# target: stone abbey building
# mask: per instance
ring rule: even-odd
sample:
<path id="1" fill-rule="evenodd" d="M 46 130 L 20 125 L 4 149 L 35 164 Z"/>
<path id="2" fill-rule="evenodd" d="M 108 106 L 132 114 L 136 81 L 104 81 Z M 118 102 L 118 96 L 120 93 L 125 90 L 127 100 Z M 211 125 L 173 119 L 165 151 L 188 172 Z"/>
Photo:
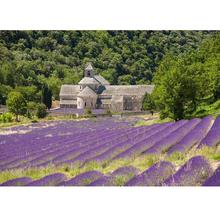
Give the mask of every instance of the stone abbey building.
<path id="1" fill-rule="evenodd" d="M 146 93 L 150 94 L 153 90 L 154 86 L 152 85 L 112 85 L 100 75 L 96 75 L 93 68 L 90 63 L 85 69 L 84 78 L 76 85 L 62 85 L 60 92 L 60 108 L 73 108 L 82 109 L 86 108 L 97 109 L 109 109 L 112 111 L 116 111 L 118 112 L 127 110 L 128 111 L 141 111 L 142 101 Z"/>

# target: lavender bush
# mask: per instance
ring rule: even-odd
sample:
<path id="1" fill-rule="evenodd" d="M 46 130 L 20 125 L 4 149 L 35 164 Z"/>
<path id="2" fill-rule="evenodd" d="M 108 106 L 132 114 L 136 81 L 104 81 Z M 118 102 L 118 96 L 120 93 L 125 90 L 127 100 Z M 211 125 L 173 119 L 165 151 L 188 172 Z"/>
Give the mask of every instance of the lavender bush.
<path id="1" fill-rule="evenodd" d="M 166 132 L 165 133 L 170 131 L 171 128 L 171 132 L 173 127 L 172 128 L 173 123 L 168 123 L 164 125 L 162 125 L 160 126 L 148 133 L 145 138 L 140 141 L 136 143 L 131 147 L 125 151 L 119 154 L 112 159 L 116 160 L 115 159 L 127 158 L 132 156 L 136 156 L 138 155 L 142 152 L 147 149 L 159 138 L 165 134 L 162 133 Z"/>
<path id="2" fill-rule="evenodd" d="M 42 178 L 38 180 L 33 181 L 27 184 L 27 186 L 55 186 L 64 181 L 67 179 L 66 175 L 65 175 L 61 173 L 55 173 L 50 175 L 49 175 Z"/>
<path id="3" fill-rule="evenodd" d="M 218 116 L 210 130 L 207 135 L 201 142 L 198 147 L 199 148 L 201 148 L 205 146 L 212 147 L 213 147 L 217 146 L 220 142 L 220 131 L 219 133 L 220 127 L 220 116 Z"/>
<path id="4" fill-rule="evenodd" d="M 165 180 L 163 184 L 165 186 L 197 186 L 201 185 L 204 181 L 205 180 L 211 176 L 213 172 L 211 167 L 208 161 L 202 156 L 196 156 L 192 158 L 187 162 L 174 174 Z"/>
<path id="5" fill-rule="evenodd" d="M 103 174 L 97 171 L 90 171 L 80 174 L 73 178 L 67 181 L 65 181 L 59 184 L 59 185 L 64 186 L 84 186 L 88 185 L 92 182 L 98 179 L 98 178 L 103 177 Z"/>
<path id="6" fill-rule="evenodd" d="M 121 167 L 117 169 L 110 174 L 113 176 L 124 176 L 133 175 L 137 175 L 139 172 L 140 171 L 136 168 L 132 166 L 123 166 L 125 167 Z"/>
<path id="7" fill-rule="evenodd" d="M 162 161 L 155 164 L 145 171 L 139 175 L 136 176 L 129 181 L 124 185 L 128 186 L 159 186 L 167 177 L 171 175 L 175 172 L 175 168 L 170 162 Z"/>
<path id="8" fill-rule="evenodd" d="M 16 178 L 5 182 L 0 185 L 1 186 L 24 186 L 33 181 L 32 180 L 32 179 L 28 177 L 23 177 L 19 178 Z"/>
<path id="9" fill-rule="evenodd" d="M 168 153 L 169 155 L 176 151 L 183 152 L 189 149 L 193 146 L 201 141 L 201 140 L 206 134 L 208 130 L 212 120 L 213 120 L 212 116 L 207 116 L 193 129 L 177 144 L 171 147 L 168 151 Z"/>
<path id="10" fill-rule="evenodd" d="M 205 181 L 203 184 L 203 186 L 220 186 L 220 167 L 218 167 L 215 171 L 213 175 L 206 180 Z"/>
<path id="11" fill-rule="evenodd" d="M 146 150 L 143 154 L 156 154 L 166 152 L 172 146 L 176 144 L 187 134 L 202 120 L 199 119 L 193 119 L 189 121 L 181 127 L 176 130 L 161 140 L 156 142 L 153 146 Z"/>
<path id="12" fill-rule="evenodd" d="M 104 176 L 94 181 L 87 186 L 114 186 L 114 178 L 110 176 Z"/>

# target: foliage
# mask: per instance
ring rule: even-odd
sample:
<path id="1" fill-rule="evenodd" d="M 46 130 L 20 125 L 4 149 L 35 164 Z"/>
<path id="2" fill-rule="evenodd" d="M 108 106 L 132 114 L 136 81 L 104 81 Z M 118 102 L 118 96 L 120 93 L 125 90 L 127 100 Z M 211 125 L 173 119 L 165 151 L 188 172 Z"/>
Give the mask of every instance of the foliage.
<path id="1" fill-rule="evenodd" d="M 0 115 L 0 122 L 6 123 L 14 121 L 13 120 L 13 115 L 11 113 L 7 112 L 8 113 L 4 113 Z"/>
<path id="2" fill-rule="evenodd" d="M 41 96 L 37 91 L 37 87 L 35 86 L 18 86 L 13 90 L 16 91 L 17 91 L 21 93 L 24 97 L 27 102 L 40 102 L 41 98 Z"/>
<path id="3" fill-rule="evenodd" d="M 38 104 L 37 104 L 34 102 L 28 102 L 27 105 L 27 117 L 31 119 L 32 118 L 37 115 L 37 112 Z"/>
<path id="4" fill-rule="evenodd" d="M 197 109 L 194 113 L 193 111 L 192 117 L 199 117 L 201 118 L 207 115 L 212 115 L 216 117 L 216 116 L 220 115 L 220 100 L 217 100 L 217 101 L 211 104 L 202 103 L 198 105 Z"/>
<path id="5" fill-rule="evenodd" d="M 42 118 L 46 117 L 47 113 L 47 110 L 45 105 L 43 104 L 38 104 L 37 106 L 37 110 L 36 115 L 38 118 Z"/>
<path id="6" fill-rule="evenodd" d="M 4 85 L 0 85 L 0 105 L 5 105 L 6 104 L 6 100 L 9 93 L 11 92 L 12 88 L 10 86 Z"/>
<path id="7" fill-rule="evenodd" d="M 91 108 L 86 108 L 85 111 L 85 115 L 92 115 L 92 111 Z"/>
<path id="8" fill-rule="evenodd" d="M 0 84 L 7 86 L 11 88 L 31 86 L 30 90 L 37 89 L 38 96 L 40 96 L 43 89 L 43 85 L 46 83 L 52 92 L 54 98 L 58 99 L 60 85 L 64 83 L 67 84 L 77 84 L 83 75 L 83 70 L 87 62 L 92 62 L 97 73 L 102 75 L 113 84 L 143 84 L 151 82 L 155 71 L 164 56 L 169 52 L 176 56 L 185 52 L 197 48 L 203 40 L 217 32 L 205 31 L 0 31 Z M 31 101 L 40 102 L 38 97 L 34 96 L 27 96 L 38 100 L 26 100 Z M 24 89 L 19 88 L 18 91 L 23 94 Z M 8 93 L 4 93 L 3 104 Z M 0 100 L 2 95 L 2 91 L 0 91 Z"/>
<path id="9" fill-rule="evenodd" d="M 220 89 L 219 85 L 220 69 L 219 61 L 220 63 L 220 34 L 216 34 L 215 36 L 205 41 L 198 50 L 188 52 L 178 57 L 176 57 L 171 54 L 167 54 L 159 65 L 154 78 L 155 88 L 153 94 L 156 105 L 161 111 L 161 118 L 169 117 L 178 120 L 185 118 L 190 118 L 197 110 L 199 105 L 203 104 L 208 105 L 217 100 Z"/>
<path id="10" fill-rule="evenodd" d="M 153 99 L 151 95 L 150 94 L 146 94 L 143 100 L 142 106 L 142 110 L 148 110 L 153 114 L 156 109 L 156 107 Z"/>
<path id="11" fill-rule="evenodd" d="M 25 115 L 27 108 L 27 104 L 25 99 L 21 93 L 19 92 L 13 92 L 9 93 L 7 101 L 7 105 L 9 112 L 14 113 L 16 117 L 16 121 L 18 121 L 18 115 Z"/>
<path id="12" fill-rule="evenodd" d="M 46 85 L 43 86 L 42 97 L 42 101 L 48 109 L 50 109 L 52 105 L 52 93 L 48 86 Z"/>

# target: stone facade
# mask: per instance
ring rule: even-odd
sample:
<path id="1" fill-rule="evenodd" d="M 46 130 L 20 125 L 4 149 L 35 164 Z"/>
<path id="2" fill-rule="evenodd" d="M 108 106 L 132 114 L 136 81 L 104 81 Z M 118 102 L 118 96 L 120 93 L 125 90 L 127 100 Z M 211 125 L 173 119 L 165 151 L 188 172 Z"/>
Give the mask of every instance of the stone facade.
<path id="1" fill-rule="evenodd" d="M 94 70 L 90 63 L 85 69 L 84 78 L 76 85 L 62 85 L 60 92 L 60 108 L 75 108 L 82 109 L 86 108 L 97 109 L 109 109 L 112 111 L 119 112 L 128 110 L 129 111 L 141 111 L 142 103 L 144 97 L 146 93 L 150 94 L 153 90 L 154 86 L 152 85 L 110 85 L 110 83 L 100 75 L 95 75 Z"/>

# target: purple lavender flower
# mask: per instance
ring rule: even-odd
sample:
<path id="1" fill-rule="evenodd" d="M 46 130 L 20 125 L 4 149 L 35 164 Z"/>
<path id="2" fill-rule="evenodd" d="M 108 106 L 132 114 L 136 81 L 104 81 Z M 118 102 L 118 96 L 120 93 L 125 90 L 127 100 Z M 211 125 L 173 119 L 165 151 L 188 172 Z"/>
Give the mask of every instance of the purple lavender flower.
<path id="1" fill-rule="evenodd" d="M 218 167 L 215 171 L 213 175 L 206 180 L 203 184 L 203 186 L 220 186 L 220 167 Z"/>
<path id="2" fill-rule="evenodd" d="M 176 130 L 161 140 L 157 142 L 151 147 L 144 152 L 142 153 L 145 154 L 156 154 L 161 153 L 166 151 L 172 146 L 176 144 L 187 134 L 202 120 L 199 119 L 193 119 L 189 121 L 181 127 Z"/>
<path id="3" fill-rule="evenodd" d="M 33 181 L 32 180 L 32 179 L 28 177 L 20 177 L 22 178 L 18 178 L 12 179 L 1 184 L 0 186 L 24 186 Z"/>
<path id="4" fill-rule="evenodd" d="M 220 116 L 218 116 L 210 130 L 206 136 L 201 142 L 198 147 L 199 148 L 201 148 L 205 146 L 212 147 L 218 146 L 216 145 L 220 143 Z"/>
<path id="5" fill-rule="evenodd" d="M 67 186 L 83 186 L 88 185 L 92 182 L 96 180 L 101 177 L 103 177 L 103 174 L 101 172 L 95 171 L 90 171 L 80 174 L 73 178 L 67 181 L 63 182 L 60 184 L 58 185 Z"/>
<path id="6" fill-rule="evenodd" d="M 28 186 L 55 186 L 64 181 L 67 179 L 66 175 L 62 173 L 55 173 L 50 175 L 49 175 L 42 178 L 38 180 L 30 182 L 30 183 L 26 185 Z"/>
<path id="7" fill-rule="evenodd" d="M 196 156 L 192 158 L 187 162 L 174 174 L 166 179 L 163 184 L 165 186 L 198 186 L 202 184 L 207 178 L 211 176 L 213 172 L 211 167 L 208 161 L 202 156 Z"/>
<path id="8" fill-rule="evenodd" d="M 153 145 L 158 139 L 167 135 L 167 132 L 171 132 L 169 131 L 177 128 L 175 127 L 182 125 L 180 124 L 184 122 L 178 122 L 180 123 L 176 123 L 176 125 L 172 123 L 168 123 L 164 125 L 157 127 L 151 131 L 147 133 L 146 137 L 140 141 L 136 143 L 131 147 L 114 157 L 113 160 L 121 158 L 128 158 L 132 156 L 136 156 L 140 154 L 147 149 Z"/>
<path id="9" fill-rule="evenodd" d="M 0 135 L 0 170 L 23 168 L 45 166 L 50 163 L 53 163 L 57 165 L 64 163 L 72 163 L 74 158 L 87 151 L 89 152 L 85 155 L 85 159 L 96 153 L 91 149 L 96 148 L 97 154 L 101 153 L 103 149 L 101 146 L 105 143 L 106 148 L 110 147 L 121 139 L 126 140 L 132 133 L 137 134 L 141 128 L 131 127 L 132 122 L 121 121 L 110 118 L 105 119 L 87 120 L 78 122 L 74 121 L 65 121 L 41 123 L 28 126 L 22 126 L 10 129 L 11 131 L 16 133 L 5 135 Z M 28 133 L 18 133 L 22 130 L 28 130 Z M 93 135 L 90 135 L 92 131 Z"/>
<path id="10" fill-rule="evenodd" d="M 117 169 L 110 174 L 113 176 L 119 176 L 119 175 L 123 176 L 126 175 L 124 176 L 131 175 L 137 175 L 139 172 L 140 171 L 136 168 L 132 166 L 123 166 L 125 167 L 121 167 Z"/>
<path id="11" fill-rule="evenodd" d="M 212 120 L 213 120 L 212 116 L 207 116 L 193 129 L 177 144 L 171 147 L 168 151 L 168 153 L 169 155 L 176 151 L 183 152 L 191 148 L 192 147 L 196 144 L 200 142 L 201 140 L 206 134 L 207 133 Z"/>
<path id="12" fill-rule="evenodd" d="M 175 168 L 170 162 L 162 161 L 155 164 L 145 171 L 139 175 L 136 176 L 129 181 L 124 185 L 128 186 L 159 186 L 167 177 L 171 175 L 175 172 Z"/>
<path id="13" fill-rule="evenodd" d="M 110 176 L 104 176 L 94 181 L 87 186 L 114 186 L 114 178 Z"/>

